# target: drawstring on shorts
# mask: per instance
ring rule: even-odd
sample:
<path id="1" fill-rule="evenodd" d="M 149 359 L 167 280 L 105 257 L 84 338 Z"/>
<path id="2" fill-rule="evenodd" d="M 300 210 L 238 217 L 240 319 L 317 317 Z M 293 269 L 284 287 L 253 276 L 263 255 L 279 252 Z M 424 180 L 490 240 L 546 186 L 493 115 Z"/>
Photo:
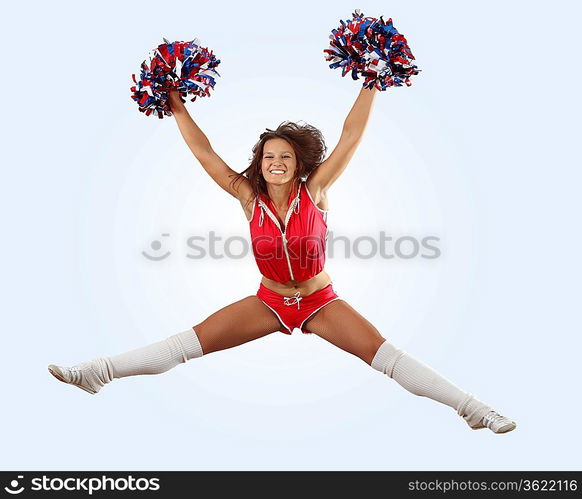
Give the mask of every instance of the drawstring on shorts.
<path id="1" fill-rule="evenodd" d="M 286 306 L 297 304 L 297 309 L 299 310 L 300 309 L 300 305 L 299 303 L 302 298 L 300 295 L 300 292 L 296 292 L 294 296 L 288 297 L 284 297 L 284 305 L 288 305 Z"/>

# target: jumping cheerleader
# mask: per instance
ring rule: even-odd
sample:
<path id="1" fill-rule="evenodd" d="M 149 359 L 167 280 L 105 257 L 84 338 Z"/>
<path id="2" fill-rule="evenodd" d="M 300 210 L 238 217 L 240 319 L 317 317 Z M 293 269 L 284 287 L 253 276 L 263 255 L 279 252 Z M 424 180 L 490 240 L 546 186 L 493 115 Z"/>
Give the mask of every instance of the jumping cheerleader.
<path id="1" fill-rule="evenodd" d="M 472 429 L 488 428 L 497 434 L 514 430 L 516 424 L 392 343 L 334 291 L 331 278 L 324 268 L 327 233 L 328 192 L 347 166 L 361 142 L 378 89 L 362 87 L 356 100 L 345 121 L 339 142 L 328 158 L 324 160 L 326 148 L 321 132 L 310 125 L 284 122 L 275 130 L 266 130 L 252 149 L 253 155 L 249 167 L 240 174 L 231 169 L 216 153 L 205 135 L 193 120 L 176 91 L 170 92 L 169 103 L 183 139 L 204 169 L 221 188 L 239 201 L 249 222 L 253 253 L 262 276 L 257 295 L 248 296 L 217 311 L 191 328 L 153 344 L 111 357 L 102 357 L 70 367 L 50 365 L 49 370 L 57 379 L 94 394 L 114 379 L 130 376 L 162 373 L 186 361 L 236 346 L 278 331 L 290 334 L 296 327 L 304 333 L 313 333 L 359 358 L 373 368 L 387 375 L 411 393 L 429 398 L 452 407 Z"/>

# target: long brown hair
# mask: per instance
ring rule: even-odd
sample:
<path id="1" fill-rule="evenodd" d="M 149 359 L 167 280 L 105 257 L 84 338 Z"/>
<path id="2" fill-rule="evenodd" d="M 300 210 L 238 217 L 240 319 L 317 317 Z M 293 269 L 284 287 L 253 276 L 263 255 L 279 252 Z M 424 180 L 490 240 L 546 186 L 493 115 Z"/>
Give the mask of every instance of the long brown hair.
<path id="1" fill-rule="evenodd" d="M 327 148 L 322 133 L 316 128 L 306 123 L 301 125 L 288 121 L 284 121 L 274 130 L 268 129 L 260 135 L 259 140 L 253 147 L 249 166 L 232 180 L 231 184 L 246 178 L 250 181 L 255 197 L 261 194 L 268 196 L 266 182 L 261 172 L 261 165 L 264 145 L 269 139 L 278 138 L 284 139 L 291 144 L 296 156 L 297 166 L 293 182 L 299 179 L 304 180 L 323 162 Z"/>

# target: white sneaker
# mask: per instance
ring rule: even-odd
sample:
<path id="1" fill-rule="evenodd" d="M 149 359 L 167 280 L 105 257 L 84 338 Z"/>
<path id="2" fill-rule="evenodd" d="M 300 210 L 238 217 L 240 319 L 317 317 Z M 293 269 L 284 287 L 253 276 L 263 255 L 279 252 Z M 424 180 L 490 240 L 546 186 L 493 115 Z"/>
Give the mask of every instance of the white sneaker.
<path id="1" fill-rule="evenodd" d="M 469 393 L 467 397 L 459 407 L 457 413 L 462 416 L 471 429 L 479 429 L 488 428 L 495 433 L 506 433 L 516 428 L 516 423 L 494 411 L 492 407 L 479 400 Z"/>
<path id="2" fill-rule="evenodd" d="M 516 423 L 508 418 L 499 414 L 495 411 L 492 410 L 485 415 L 480 422 L 470 428 L 477 429 L 488 428 L 495 433 L 505 433 L 511 431 L 517 427 Z"/>
<path id="3" fill-rule="evenodd" d="M 48 366 L 49 372 L 60 381 L 76 386 L 91 394 L 96 394 L 104 385 L 112 380 L 112 375 L 109 371 L 107 363 L 104 359 L 96 359 L 92 361 L 82 363 L 72 367 L 65 367 L 53 365 Z"/>

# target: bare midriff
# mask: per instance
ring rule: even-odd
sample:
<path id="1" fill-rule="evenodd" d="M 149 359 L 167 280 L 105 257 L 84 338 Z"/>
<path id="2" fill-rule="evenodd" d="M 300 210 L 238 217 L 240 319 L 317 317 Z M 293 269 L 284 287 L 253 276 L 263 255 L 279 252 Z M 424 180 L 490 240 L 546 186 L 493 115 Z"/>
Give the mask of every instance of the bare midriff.
<path id="1" fill-rule="evenodd" d="M 301 296 L 307 296 L 320 290 L 332 283 L 332 280 L 325 270 L 310 279 L 303 281 L 289 281 L 285 283 L 280 283 L 263 276 L 261 281 L 264 286 L 275 292 L 285 296 L 292 296 L 299 292 Z"/>

